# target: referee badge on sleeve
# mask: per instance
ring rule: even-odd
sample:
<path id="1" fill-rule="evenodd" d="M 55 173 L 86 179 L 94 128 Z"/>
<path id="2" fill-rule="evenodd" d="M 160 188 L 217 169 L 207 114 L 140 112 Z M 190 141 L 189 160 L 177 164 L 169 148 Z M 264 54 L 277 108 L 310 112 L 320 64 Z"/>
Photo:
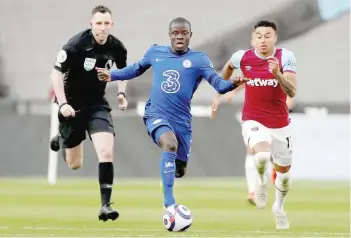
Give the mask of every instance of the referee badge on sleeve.
<path id="1" fill-rule="evenodd" d="M 66 61 L 67 59 L 67 54 L 65 50 L 62 50 L 58 53 L 57 58 L 57 62 L 61 64 L 62 63 Z"/>
<path id="2" fill-rule="evenodd" d="M 95 63 L 96 63 L 96 59 L 90 58 L 85 58 L 84 64 L 84 68 L 86 71 L 90 71 L 90 70 L 94 69 Z"/>

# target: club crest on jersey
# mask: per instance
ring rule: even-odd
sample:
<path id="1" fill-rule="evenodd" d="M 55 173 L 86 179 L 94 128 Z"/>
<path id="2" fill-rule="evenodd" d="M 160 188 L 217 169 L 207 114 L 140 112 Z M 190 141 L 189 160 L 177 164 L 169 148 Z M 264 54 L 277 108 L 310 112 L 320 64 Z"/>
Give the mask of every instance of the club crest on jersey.
<path id="1" fill-rule="evenodd" d="M 84 64 L 84 68 L 86 71 L 90 71 L 91 70 L 95 67 L 96 59 L 90 58 L 85 58 Z"/>
<path id="2" fill-rule="evenodd" d="M 192 66 L 192 62 L 189 60 L 184 60 L 183 63 L 184 68 L 190 68 Z"/>

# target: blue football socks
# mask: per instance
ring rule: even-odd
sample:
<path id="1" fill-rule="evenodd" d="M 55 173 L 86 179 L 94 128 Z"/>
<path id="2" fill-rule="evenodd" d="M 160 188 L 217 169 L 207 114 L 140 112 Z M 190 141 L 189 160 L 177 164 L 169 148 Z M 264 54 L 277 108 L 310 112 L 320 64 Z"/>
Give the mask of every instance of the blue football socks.
<path id="1" fill-rule="evenodd" d="M 164 203 L 165 207 L 175 204 L 175 199 L 173 193 L 173 189 L 175 177 L 175 169 L 176 171 L 175 161 L 177 154 L 176 152 L 163 152 L 160 164 L 160 172 L 161 178 L 163 185 Z"/>

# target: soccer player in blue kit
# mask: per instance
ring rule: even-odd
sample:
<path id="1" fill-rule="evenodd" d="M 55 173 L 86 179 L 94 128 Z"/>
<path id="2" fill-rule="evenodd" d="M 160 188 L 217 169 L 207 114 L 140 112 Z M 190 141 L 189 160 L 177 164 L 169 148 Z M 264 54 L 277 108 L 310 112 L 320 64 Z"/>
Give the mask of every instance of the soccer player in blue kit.
<path id="1" fill-rule="evenodd" d="M 182 178 L 185 174 L 190 152 L 192 136 L 191 119 L 192 121 L 191 108 L 191 100 L 202 79 L 205 78 L 218 93 L 222 94 L 235 89 L 247 79 L 237 78 L 226 81 L 216 73 L 209 58 L 206 53 L 192 50 L 188 48 L 189 43 L 192 35 L 190 22 L 184 18 L 178 17 L 170 22 L 169 27 L 169 33 L 171 46 L 166 46 L 154 45 L 148 49 L 143 58 L 138 62 L 121 69 L 109 71 L 102 68 L 96 68 L 100 80 L 106 82 L 118 80 L 126 80 L 138 77 L 151 67 L 153 68 L 153 81 L 150 98 L 146 104 L 144 118 L 144 122 L 147 128 L 148 133 L 153 140 L 162 150 L 160 166 L 160 173 L 163 186 L 164 202 L 164 206 L 167 207 L 176 203 L 173 193 L 174 178 Z"/>

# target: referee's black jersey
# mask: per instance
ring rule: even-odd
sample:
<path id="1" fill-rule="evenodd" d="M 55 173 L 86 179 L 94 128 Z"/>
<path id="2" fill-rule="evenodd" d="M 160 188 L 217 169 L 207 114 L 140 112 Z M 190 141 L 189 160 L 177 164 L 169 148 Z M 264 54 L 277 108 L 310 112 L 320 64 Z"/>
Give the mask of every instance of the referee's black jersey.
<path id="1" fill-rule="evenodd" d="M 95 40 L 90 29 L 88 29 L 73 36 L 57 55 L 57 59 L 54 68 L 64 74 L 64 89 L 68 104 L 70 104 L 75 110 L 84 107 L 88 107 L 95 104 L 106 103 L 105 94 L 106 83 L 98 80 L 96 67 L 111 69 L 115 63 L 117 68 L 125 68 L 127 61 L 127 50 L 121 41 L 117 38 L 109 34 L 106 44 L 102 45 L 98 44 Z"/>

